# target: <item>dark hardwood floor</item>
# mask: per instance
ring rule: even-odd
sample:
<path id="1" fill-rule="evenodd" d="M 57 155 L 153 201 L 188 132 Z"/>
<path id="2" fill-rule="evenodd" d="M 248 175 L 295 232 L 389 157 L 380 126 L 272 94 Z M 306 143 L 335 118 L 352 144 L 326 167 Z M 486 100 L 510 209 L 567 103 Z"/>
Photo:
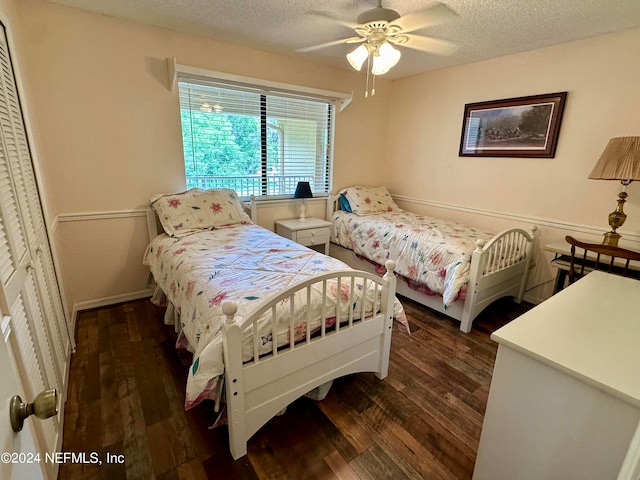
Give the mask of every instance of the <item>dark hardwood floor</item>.
<path id="1" fill-rule="evenodd" d="M 388 377 L 382 382 L 372 374 L 358 374 L 336 380 L 326 399 L 319 403 L 303 397 L 289 406 L 285 414 L 274 418 L 248 441 L 248 455 L 234 462 L 228 450 L 226 427 L 207 429 L 213 414 L 202 404 L 186 413 L 183 408 L 186 373 L 191 358 L 187 352 L 174 349 L 175 333 L 162 323 L 163 311 L 144 300 L 81 312 L 77 322 L 77 352 L 72 356 L 68 399 L 66 403 L 63 452 L 97 452 L 103 464 L 64 463 L 60 469 L 59 479 L 313 479 L 470 479 L 472 474 L 497 346 L 489 337 L 490 333 L 532 307 L 505 299 L 499 300 L 482 313 L 469 334 L 460 333 L 458 323 L 402 298 L 412 329 L 411 335 L 394 329 Z M 111 463 L 105 461 L 110 453 Z"/>

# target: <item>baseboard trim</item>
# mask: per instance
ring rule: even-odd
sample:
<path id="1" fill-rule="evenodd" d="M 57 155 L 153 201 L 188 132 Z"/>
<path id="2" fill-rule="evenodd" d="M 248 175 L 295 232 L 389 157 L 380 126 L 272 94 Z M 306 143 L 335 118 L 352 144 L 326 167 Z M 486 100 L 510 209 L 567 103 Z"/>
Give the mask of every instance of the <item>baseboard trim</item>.
<path id="1" fill-rule="evenodd" d="M 150 297 L 153 293 L 153 289 L 146 289 L 140 291 L 134 292 L 108 297 L 101 298 L 77 303 L 74 304 L 72 313 L 73 331 L 75 331 L 75 327 L 77 315 L 80 311 L 107 306 L 119 303 L 136 300 L 143 298 Z"/>
<path id="2" fill-rule="evenodd" d="M 567 222 L 563 222 L 551 219 L 524 215 L 480 209 L 457 205 L 421 199 L 400 195 L 392 195 L 393 198 L 404 202 L 445 209 L 485 216 L 504 219 L 562 230 L 569 232 L 585 233 L 595 235 L 602 235 L 606 227 L 597 227 Z M 620 231 L 626 241 L 640 242 L 640 234 L 628 232 Z"/>
<path id="3" fill-rule="evenodd" d="M 523 301 L 536 305 L 540 304 L 541 303 L 547 299 L 546 297 L 541 297 L 536 295 L 526 294 L 523 297 Z"/>

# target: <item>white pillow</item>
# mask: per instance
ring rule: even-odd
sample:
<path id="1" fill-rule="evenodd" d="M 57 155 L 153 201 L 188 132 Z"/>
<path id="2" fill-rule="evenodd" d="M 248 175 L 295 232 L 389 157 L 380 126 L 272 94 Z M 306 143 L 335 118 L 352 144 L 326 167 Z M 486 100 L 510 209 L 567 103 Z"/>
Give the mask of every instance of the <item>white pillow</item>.
<path id="1" fill-rule="evenodd" d="M 250 224 L 251 220 L 244 211 L 235 191 L 231 189 L 217 189 L 203 190 L 195 188 L 181 193 L 156 195 L 151 200 L 151 205 L 155 210 L 166 233 L 175 237 L 181 237 L 198 231 L 240 224 Z"/>
<path id="2" fill-rule="evenodd" d="M 398 210 L 400 209 L 395 203 L 385 187 L 375 187 L 355 186 L 344 189 L 341 192 L 349 203 L 352 212 L 361 215 Z"/>

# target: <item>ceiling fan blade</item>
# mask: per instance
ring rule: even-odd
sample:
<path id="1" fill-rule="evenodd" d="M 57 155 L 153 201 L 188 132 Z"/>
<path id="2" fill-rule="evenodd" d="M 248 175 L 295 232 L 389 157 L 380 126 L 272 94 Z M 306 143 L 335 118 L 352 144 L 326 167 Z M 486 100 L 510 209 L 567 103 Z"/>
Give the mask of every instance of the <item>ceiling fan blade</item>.
<path id="1" fill-rule="evenodd" d="M 307 52 L 329 47 L 336 45 L 343 44 L 359 43 L 365 40 L 363 37 L 349 37 L 351 38 L 346 38 L 332 41 L 321 44 L 316 45 L 307 47 L 299 48 L 294 51 L 298 52 Z"/>
<path id="2" fill-rule="evenodd" d="M 339 18 L 330 13 L 321 11 L 310 11 L 305 13 L 308 15 L 311 15 L 323 18 L 339 24 L 351 29 L 354 29 L 360 25 L 355 22 Z"/>
<path id="3" fill-rule="evenodd" d="M 393 37 L 388 37 L 388 40 L 392 43 L 396 43 L 401 46 L 440 55 L 445 56 L 453 54 L 458 49 L 458 45 L 452 42 L 445 40 L 413 34 L 402 34 L 398 39 L 399 41 L 401 37 L 406 37 L 406 41 L 402 42 L 402 41 L 395 42 Z"/>
<path id="4" fill-rule="evenodd" d="M 457 14 L 451 10 L 444 4 L 439 3 L 431 7 L 421 11 L 404 15 L 391 23 L 392 25 L 396 25 L 400 27 L 403 33 L 409 32 L 444 23 L 452 20 L 458 18 Z"/>

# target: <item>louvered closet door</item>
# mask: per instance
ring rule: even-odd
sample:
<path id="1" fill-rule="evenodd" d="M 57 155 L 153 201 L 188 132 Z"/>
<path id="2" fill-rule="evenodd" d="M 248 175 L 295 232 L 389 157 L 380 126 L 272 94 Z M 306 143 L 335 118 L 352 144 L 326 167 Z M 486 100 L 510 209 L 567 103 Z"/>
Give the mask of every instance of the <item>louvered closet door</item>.
<path id="1" fill-rule="evenodd" d="M 15 359 L 26 399 L 30 401 L 44 389 L 56 388 L 61 396 L 60 408 L 64 405 L 67 366 L 71 345 L 46 232 L 13 69 L 3 25 L 0 37 L 0 197 L 2 201 L 0 208 L 0 277 L 2 284 L 2 298 L 0 302 L 4 315 L 10 316 L 12 329 L 7 347 Z M 59 451 L 61 440 L 61 421 L 62 407 L 58 418 L 32 421 L 41 453 Z M 49 477 L 55 478 L 55 465 L 49 465 Z"/>
<path id="2" fill-rule="evenodd" d="M 7 109 L 5 119 L 4 112 L 0 112 L 0 126 L 4 136 L 12 174 L 15 183 L 27 241 L 37 274 L 36 279 L 41 302 L 45 304 L 44 314 L 50 327 L 50 341 L 55 350 L 57 363 L 63 372 L 71 347 L 71 336 L 68 331 L 46 231 L 28 143 L 14 77 L 10 60 L 0 62 L 2 77 L 0 83 L 2 87 Z"/>
<path id="3" fill-rule="evenodd" d="M 25 240 L 16 192 L 4 147 L 0 144 L 0 194 L 2 200 L 0 207 L 0 257 L 2 289 L 2 314 L 10 318 L 10 335 L 6 340 L 8 349 L 16 364 L 18 377 L 22 382 L 23 392 L 12 393 L 24 395 L 23 400 L 32 401 L 35 396 L 50 385 L 45 369 L 46 358 L 50 356 L 50 348 L 45 348 L 43 355 L 35 332 L 38 324 L 42 325 L 42 313 L 34 301 L 36 290 L 34 269 L 31 265 L 31 259 Z M 42 454 L 57 450 L 60 436 L 60 423 L 59 418 L 33 424 L 39 449 Z M 54 478 L 54 472 L 50 472 L 49 478 Z"/>

